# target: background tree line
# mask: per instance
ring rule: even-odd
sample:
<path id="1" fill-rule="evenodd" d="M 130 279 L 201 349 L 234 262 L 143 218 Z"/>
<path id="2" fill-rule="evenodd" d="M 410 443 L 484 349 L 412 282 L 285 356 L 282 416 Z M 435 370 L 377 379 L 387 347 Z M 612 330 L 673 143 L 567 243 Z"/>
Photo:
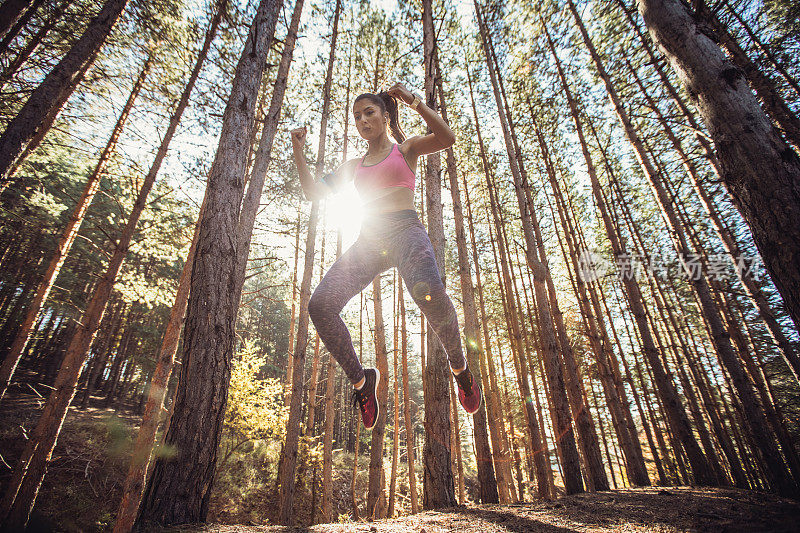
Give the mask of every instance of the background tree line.
<path id="1" fill-rule="evenodd" d="M 654 484 L 732 485 L 796 496 L 800 475 L 797 447 L 798 339 L 797 221 L 800 137 L 797 9 L 790 1 L 683 3 L 677 0 L 519 3 L 412 2 L 381 9 L 364 2 L 183 2 L 5 0 L 0 6 L 0 121 L 1 254 L 0 304 L 3 400 L 9 443 L 1 516 L 11 527 L 28 521 L 71 404 L 77 410 L 110 409 L 142 421 L 130 438 L 128 474 L 117 485 L 116 529 L 203 521 L 229 501 L 273 500 L 269 518 L 284 523 L 388 516 L 472 500 L 488 503 Z M 310 160 L 321 174 L 367 149 L 350 124 L 352 100 L 399 80 L 416 89 L 452 124 L 457 145 L 420 163 L 419 209 L 460 314 L 471 369 L 482 379 L 485 405 L 473 419 L 461 416 L 440 347 L 393 273 L 386 273 L 343 312 L 362 360 L 382 370 L 381 420 L 366 436 L 349 404 L 349 385 L 308 324 L 309 292 L 358 231 L 353 191 L 319 204 L 303 201 L 292 162 L 287 129 L 309 123 Z M 409 134 L 424 133 L 422 121 L 403 109 L 400 122 Z M 675 37 L 688 27 L 697 27 L 694 37 Z M 21 424 L 31 438 L 17 441 Z"/>

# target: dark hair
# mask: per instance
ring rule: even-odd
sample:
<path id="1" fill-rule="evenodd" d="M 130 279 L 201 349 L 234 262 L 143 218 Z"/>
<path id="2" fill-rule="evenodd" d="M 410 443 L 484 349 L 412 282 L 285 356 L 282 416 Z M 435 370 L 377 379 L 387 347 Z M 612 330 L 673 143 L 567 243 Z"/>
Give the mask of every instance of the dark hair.
<path id="1" fill-rule="evenodd" d="M 360 100 L 367 99 L 376 104 L 380 109 L 381 114 L 388 111 L 389 117 L 389 130 L 391 134 L 398 143 L 402 143 L 406 138 L 404 133 L 400 127 L 398 119 L 398 103 L 396 98 L 386 92 L 381 92 L 377 94 L 369 93 L 364 93 L 360 95 L 354 100 L 354 104 Z"/>

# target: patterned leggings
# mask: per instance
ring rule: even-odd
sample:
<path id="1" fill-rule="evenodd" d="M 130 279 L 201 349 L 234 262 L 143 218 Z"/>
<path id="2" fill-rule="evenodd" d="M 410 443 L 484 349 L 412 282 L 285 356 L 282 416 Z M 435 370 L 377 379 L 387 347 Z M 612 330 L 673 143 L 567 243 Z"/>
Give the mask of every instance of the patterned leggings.
<path id="1" fill-rule="evenodd" d="M 442 343 L 452 369 L 467 366 L 462 348 L 456 312 L 441 280 L 430 240 L 415 211 L 408 210 L 374 216 L 364 222 L 357 240 L 330 268 L 314 292 L 309 303 L 309 315 L 323 343 L 343 369 L 350 381 L 355 384 L 363 378 L 364 371 L 354 349 L 349 331 L 339 313 L 349 300 L 359 293 L 381 272 L 396 266 L 408 290 Z"/>

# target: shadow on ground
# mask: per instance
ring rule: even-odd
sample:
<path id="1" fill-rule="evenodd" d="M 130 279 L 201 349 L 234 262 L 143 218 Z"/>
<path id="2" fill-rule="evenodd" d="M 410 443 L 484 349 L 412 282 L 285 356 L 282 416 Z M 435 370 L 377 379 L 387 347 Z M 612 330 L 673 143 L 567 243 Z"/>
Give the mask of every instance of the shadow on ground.
<path id="1" fill-rule="evenodd" d="M 277 533 L 398 533 L 402 532 L 427 533 L 457 532 L 464 533 L 538 533 L 615 532 L 624 531 L 670 533 L 675 532 L 787 532 L 800 530 L 800 503 L 764 493 L 727 488 L 648 487 L 568 496 L 557 500 L 505 505 L 464 506 L 373 522 L 353 522 L 341 524 L 324 524 L 303 528 L 294 528 L 275 526 L 211 525 L 181 530 L 225 533 L 259 531 Z"/>

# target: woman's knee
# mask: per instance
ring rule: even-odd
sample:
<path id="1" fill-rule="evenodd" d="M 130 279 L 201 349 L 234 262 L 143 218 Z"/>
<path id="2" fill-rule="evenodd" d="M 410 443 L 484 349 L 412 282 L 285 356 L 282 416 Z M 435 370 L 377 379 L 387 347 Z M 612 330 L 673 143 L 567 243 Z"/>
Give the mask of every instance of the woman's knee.
<path id="1" fill-rule="evenodd" d="M 309 301 L 308 307 L 309 317 L 314 324 L 319 330 L 319 325 L 323 323 L 325 319 L 337 313 L 332 311 L 327 298 L 325 294 L 315 291 L 312 295 Z"/>
<path id="2" fill-rule="evenodd" d="M 428 306 L 432 304 L 448 298 L 445 287 L 439 278 L 434 278 L 430 280 L 419 280 L 406 285 L 413 299 L 418 306 Z"/>
<path id="3" fill-rule="evenodd" d="M 455 308 L 444 287 L 440 285 L 426 288 L 426 290 L 421 290 L 416 294 L 411 294 L 415 302 L 430 321 L 442 324 L 455 320 L 457 321 Z"/>

